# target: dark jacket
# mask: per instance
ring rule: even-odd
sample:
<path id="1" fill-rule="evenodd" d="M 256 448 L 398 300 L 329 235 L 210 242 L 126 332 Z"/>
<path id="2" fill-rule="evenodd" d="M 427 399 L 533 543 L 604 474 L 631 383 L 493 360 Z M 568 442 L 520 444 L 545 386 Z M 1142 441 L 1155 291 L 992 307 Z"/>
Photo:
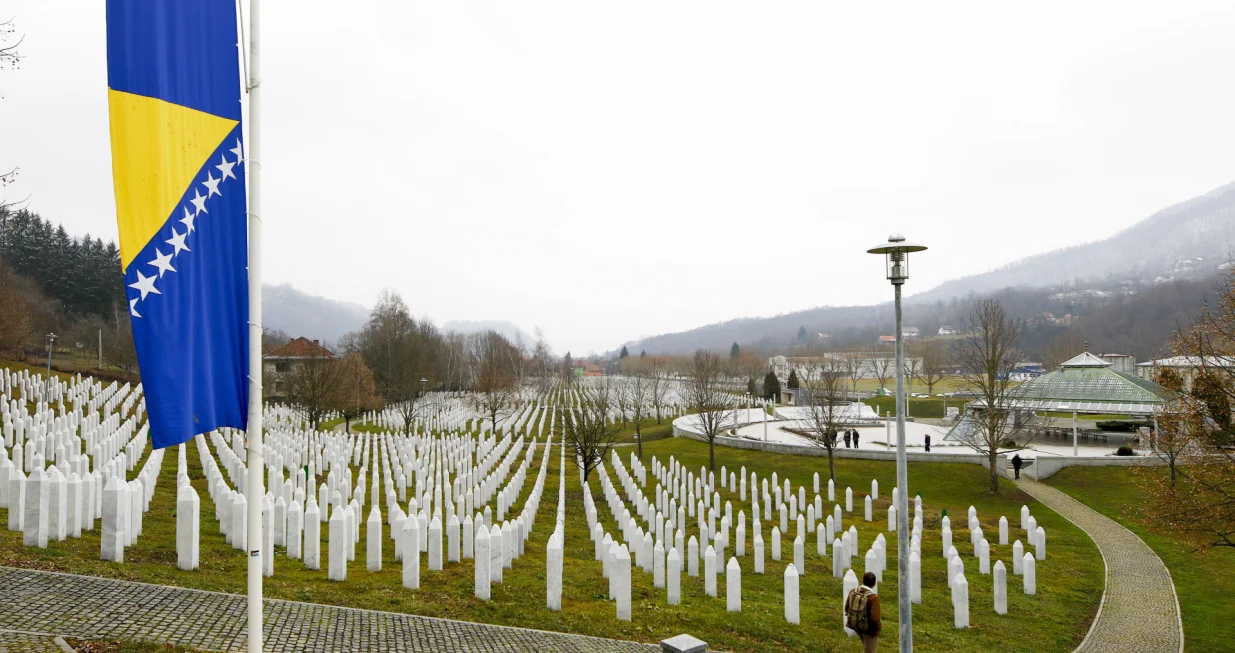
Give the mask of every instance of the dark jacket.
<path id="1" fill-rule="evenodd" d="M 1015 469 L 1021 469 L 1023 462 L 1018 453 L 1012 459 L 1012 463 Z"/>

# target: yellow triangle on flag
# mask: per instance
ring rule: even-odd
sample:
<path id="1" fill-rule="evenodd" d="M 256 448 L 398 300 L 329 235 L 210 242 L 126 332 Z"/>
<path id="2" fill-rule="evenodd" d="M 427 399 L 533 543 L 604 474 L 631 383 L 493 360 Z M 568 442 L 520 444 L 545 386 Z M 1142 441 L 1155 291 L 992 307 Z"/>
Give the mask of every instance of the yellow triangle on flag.
<path id="1" fill-rule="evenodd" d="M 239 122 L 157 99 L 109 89 L 110 129 L 113 154 L 113 176 L 119 228 L 119 241 L 122 267 L 125 271 L 132 261 L 167 221 L 207 160 Z"/>

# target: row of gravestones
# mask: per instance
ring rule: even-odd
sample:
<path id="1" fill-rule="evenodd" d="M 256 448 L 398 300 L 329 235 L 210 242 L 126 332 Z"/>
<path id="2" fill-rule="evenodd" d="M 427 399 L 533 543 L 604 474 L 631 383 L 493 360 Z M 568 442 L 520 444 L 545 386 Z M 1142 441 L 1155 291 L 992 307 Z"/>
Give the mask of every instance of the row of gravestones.
<path id="1" fill-rule="evenodd" d="M 378 437 L 369 457 L 363 459 L 366 468 L 386 470 L 373 476 L 373 504 L 366 522 L 366 569 L 380 572 L 382 565 L 383 521 L 377 503 L 380 497 L 378 476 L 384 476 L 396 562 L 402 559 L 404 585 L 410 588 L 419 587 L 420 553 L 427 553 L 429 570 L 441 570 L 444 562 L 459 562 L 461 558 L 473 557 L 474 544 L 485 531 L 486 556 L 497 557 L 496 564 L 486 565 L 486 573 L 499 583 L 502 569 L 518 558 L 531 531 L 547 471 L 546 459 L 552 447 L 546 446 L 538 478 L 519 516 L 500 525 L 492 523 L 492 509 L 486 505 L 484 512 L 459 520 L 448 492 L 443 500 L 440 486 L 422 496 L 424 508 L 417 509 L 417 499 L 410 500 L 408 514 L 402 513 L 391 480 L 391 440 Z M 320 524 L 328 523 L 328 579 L 345 581 L 348 561 L 355 559 L 355 547 L 359 540 L 359 517 L 365 495 L 359 486 L 365 473 L 362 468 L 357 490 L 349 503 L 342 503 L 343 485 L 338 485 L 330 502 L 319 507 L 312 490 L 313 476 L 302 486 L 300 475 L 292 486 L 292 500 L 288 506 L 284 496 L 268 492 L 263 500 L 264 568 L 267 575 L 273 574 L 273 545 L 284 545 L 289 558 L 302 558 L 307 569 L 321 568 Z M 236 548 L 247 548 L 247 501 L 242 491 L 230 489 L 206 443 L 205 435 L 195 438 L 216 509 L 221 531 Z M 177 550 L 181 568 L 196 568 L 199 560 L 200 503 L 188 479 L 182 446 L 178 476 Z M 522 486 L 535 447 L 528 447 L 521 466 L 507 485 L 495 493 L 512 501 Z M 217 449 L 223 457 L 233 453 L 220 434 L 212 433 Z M 515 446 L 496 469 L 505 471 L 520 448 Z M 308 499 L 307 507 L 301 511 L 301 499 Z M 448 507 L 443 525 L 443 504 Z M 235 475 L 243 480 L 243 469 Z M 461 496 L 457 505 L 463 507 Z"/>
<path id="2" fill-rule="evenodd" d="M 653 573 L 653 586 L 666 589 L 670 605 L 680 602 L 680 579 L 684 533 L 678 530 L 666 553 L 664 531 L 672 525 L 650 527 L 645 534 L 635 522 L 601 465 L 600 481 L 612 514 L 617 515 L 625 543 L 609 535 L 596 521 L 596 508 L 588 485 L 584 483 L 585 510 L 603 575 L 610 580 L 610 598 L 616 602 L 618 619 L 629 619 L 630 567 L 635 565 Z M 851 563 L 858 550 L 857 530 L 852 526 L 833 542 L 833 575 L 843 579 L 842 600 L 858 584 Z M 785 616 L 792 624 L 800 621 L 798 602 L 800 576 L 804 575 L 802 521 L 799 515 L 799 534 L 794 541 L 794 564 L 788 565 L 785 574 Z M 952 591 L 956 627 L 969 627 L 968 586 L 961 561 L 954 548 L 950 550 L 948 584 Z M 910 581 L 913 602 L 921 603 L 921 559 L 922 507 L 920 496 L 915 497 L 915 517 L 911 536 Z M 715 562 L 724 557 L 726 519 L 722 519 L 722 532 L 716 533 L 717 541 L 703 550 L 705 592 L 716 597 L 716 574 L 728 572 L 719 570 Z M 1025 594 L 1036 594 L 1035 555 L 1022 555 L 1019 540 L 1014 547 L 1014 573 L 1023 574 Z M 969 528 L 982 574 L 988 573 L 990 546 L 982 535 L 975 508 L 969 508 Z M 886 541 L 881 533 L 865 556 L 866 567 L 880 582 L 887 567 Z M 1045 559 L 1045 533 L 1023 507 L 1023 527 L 1038 550 L 1037 559 Z M 995 610 L 1003 615 L 1007 611 L 1005 566 L 998 560 L 995 566 Z M 825 537 L 831 537 L 833 526 L 841 523 L 840 506 L 836 506 L 837 515 L 829 516 L 828 524 L 820 523 L 816 532 L 818 555 L 827 555 Z M 688 574 L 698 575 L 699 542 L 691 535 L 687 550 Z M 740 609 L 740 576 L 728 582 L 728 609 Z M 638 476 L 629 475 L 615 457 L 615 473 L 630 495 Z M 756 573 L 763 572 L 763 541 L 757 525 L 754 537 Z M 773 559 L 780 560 L 780 531 L 773 527 Z M 895 506 L 889 506 L 888 531 L 895 531 Z M 739 545 L 726 568 L 735 567 L 743 547 Z M 1007 543 L 1007 519 L 1001 518 L 1002 544 Z M 744 542 L 744 513 L 740 514 L 739 542 Z M 870 494 L 866 499 L 866 521 L 872 521 Z M 943 538 L 950 540 L 950 525 L 944 517 Z M 659 478 L 663 469 L 653 459 L 653 474 Z M 877 481 L 872 481 L 872 495 L 878 496 Z M 847 490 L 847 503 L 852 504 L 852 490 Z M 707 525 L 700 523 L 701 532 L 707 534 Z M 829 481 L 829 494 L 834 493 L 834 485 Z"/>

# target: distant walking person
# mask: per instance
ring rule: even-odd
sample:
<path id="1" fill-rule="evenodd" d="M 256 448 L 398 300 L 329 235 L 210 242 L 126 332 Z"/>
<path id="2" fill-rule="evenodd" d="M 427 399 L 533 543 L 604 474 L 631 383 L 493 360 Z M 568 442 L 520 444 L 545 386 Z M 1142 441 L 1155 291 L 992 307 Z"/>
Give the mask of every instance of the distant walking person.
<path id="1" fill-rule="evenodd" d="M 852 429 L 852 437 L 854 448 L 859 448 L 859 433 L 856 429 Z"/>
<path id="2" fill-rule="evenodd" d="M 851 442 L 851 434 L 849 430 L 844 431 L 844 440 L 846 448 L 850 448 Z"/>
<path id="3" fill-rule="evenodd" d="M 1012 462 L 1015 474 L 1015 478 L 1019 479 L 1023 461 L 1019 455 L 1019 452 L 1013 456 Z"/>
<path id="4" fill-rule="evenodd" d="M 850 592 L 845 601 L 845 626 L 856 632 L 861 640 L 864 653 L 873 653 L 877 650 L 878 640 L 882 625 L 880 601 L 879 596 L 872 591 L 876 583 L 876 578 L 874 572 L 865 572 L 861 585 Z"/>
<path id="5" fill-rule="evenodd" d="M 931 441 L 931 437 L 928 433 L 925 436 L 925 451 L 930 453 Z"/>

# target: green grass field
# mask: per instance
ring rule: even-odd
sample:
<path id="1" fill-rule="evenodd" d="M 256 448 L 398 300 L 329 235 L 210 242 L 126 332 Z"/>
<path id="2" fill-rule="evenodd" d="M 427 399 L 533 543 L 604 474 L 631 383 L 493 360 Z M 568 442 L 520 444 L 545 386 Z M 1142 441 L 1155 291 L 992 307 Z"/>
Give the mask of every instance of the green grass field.
<path id="1" fill-rule="evenodd" d="M 955 407 L 962 408 L 969 401 L 957 398 L 907 398 L 908 406 L 908 415 L 912 417 L 929 418 L 941 418 L 946 416 L 946 407 Z M 863 400 L 866 404 L 876 408 L 881 415 L 896 415 L 896 400 L 894 396 L 885 396 L 883 397 L 875 397 Z"/>
<path id="2" fill-rule="evenodd" d="M 1148 527 L 1149 522 L 1139 507 L 1148 498 L 1135 477 L 1139 473 L 1166 473 L 1160 468 L 1143 469 L 1071 467 L 1063 470 L 1046 481 L 1103 514 L 1119 522 L 1140 536 L 1162 559 L 1171 572 L 1181 608 L 1187 651 L 1207 653 L 1231 651 L 1235 637 L 1235 570 L 1235 549 L 1214 549 L 1202 555 L 1172 532 Z"/>
<path id="3" fill-rule="evenodd" d="M 807 573 L 801 584 L 802 625 L 792 626 L 783 621 L 783 571 L 792 554 L 792 540 L 784 539 L 784 560 L 771 561 L 770 522 L 763 525 L 768 554 L 767 575 L 754 575 L 751 535 L 743 567 L 743 610 L 739 615 L 725 612 L 724 577 L 719 580 L 720 598 L 706 597 L 701 578 L 682 577 L 683 605 L 671 608 L 649 574 L 633 571 L 633 622 L 618 622 L 588 536 L 577 469 L 567 472 L 566 561 L 562 612 L 545 610 L 545 546 L 553 524 L 559 478 L 559 448 L 555 445 L 536 524 L 525 554 L 493 589 L 489 603 L 472 598 L 472 563 L 448 564 L 442 572 L 430 572 L 422 559 L 422 588 L 408 591 L 401 586 L 400 564 L 393 562 L 393 542 L 385 538 L 384 569 L 376 573 L 366 572 L 364 527 L 345 583 L 326 580 L 327 528 L 322 529 L 323 570 L 312 571 L 276 552 L 274 577 L 265 580 L 265 596 L 651 642 L 687 631 L 723 651 L 857 651 L 859 645 L 840 630 L 841 581 L 830 575 L 831 559 L 815 556 L 815 537 L 807 539 Z M 957 464 L 911 464 L 912 489 L 924 495 L 923 604 L 915 607 L 915 639 L 918 651 L 1071 651 L 1087 631 L 1103 589 L 1102 564 L 1096 548 L 1083 533 L 1005 481 L 997 497 L 984 492 L 986 473 L 980 466 Z M 0 563 L 236 593 L 244 592 L 246 556 L 225 543 L 212 517 L 214 512 L 198 462 L 196 445 L 189 444 L 190 475 L 202 501 L 201 569 L 187 573 L 175 568 L 175 454 L 169 451 L 140 541 L 126 550 L 124 565 L 99 561 L 99 529 L 38 551 L 21 546 L 21 534 L 0 530 Z M 952 629 L 952 613 L 940 545 L 939 521 L 942 509 L 961 517 L 955 521 L 954 540 L 964 555 L 970 551 L 962 518 L 969 505 L 975 505 L 992 541 L 998 515 L 1007 515 L 1015 526 L 1021 503 L 1028 504 L 1051 536 L 1050 556 L 1038 568 L 1038 596 L 1023 595 L 1018 578 L 1009 573 L 1009 615 L 993 613 L 990 577 L 977 574 L 976 558 L 964 556 L 971 589 L 971 630 Z M 886 510 L 895 472 L 892 463 L 847 460 L 838 462 L 838 499 L 847 485 L 854 488 L 856 512 L 846 514 L 845 523 L 858 525 L 863 552 L 886 526 Z M 826 501 L 826 459 L 717 448 L 717 464 L 770 475 L 773 471 L 809 488 L 813 472 L 820 471 Z M 676 457 L 695 470 L 707 461 L 707 445 L 683 438 L 646 441 L 644 459 Z M 861 521 L 862 500 L 875 477 L 882 485 L 873 523 Z M 591 490 L 607 530 L 617 528 L 594 479 Z M 517 508 L 522 506 L 533 484 L 543 452 L 538 451 Z M 886 597 L 896 595 L 894 562 L 879 590 Z M 1010 546 L 992 546 L 992 559 L 1010 560 Z M 749 507 L 726 489 L 721 499 L 734 502 L 734 514 Z M 896 632 L 895 608 L 884 611 L 886 632 Z M 895 537 L 889 537 L 889 560 L 895 560 Z M 634 448 L 623 445 L 619 450 L 625 462 Z M 1024 537 L 1013 527 L 1012 538 Z"/>
<path id="4" fill-rule="evenodd" d="M 933 394 L 938 394 L 965 390 L 963 382 L 960 378 L 952 376 L 945 376 L 933 385 Z M 878 379 L 872 378 L 864 378 L 858 380 L 857 387 L 858 392 L 871 392 L 877 390 L 880 386 Z M 911 385 L 906 377 L 905 390 L 907 394 L 914 393 L 927 393 L 928 388 L 925 383 L 915 379 Z M 895 380 L 893 376 L 885 386 L 890 394 L 895 394 Z M 848 385 L 848 389 L 852 389 L 852 385 Z M 893 373 L 895 368 L 892 366 Z"/>

